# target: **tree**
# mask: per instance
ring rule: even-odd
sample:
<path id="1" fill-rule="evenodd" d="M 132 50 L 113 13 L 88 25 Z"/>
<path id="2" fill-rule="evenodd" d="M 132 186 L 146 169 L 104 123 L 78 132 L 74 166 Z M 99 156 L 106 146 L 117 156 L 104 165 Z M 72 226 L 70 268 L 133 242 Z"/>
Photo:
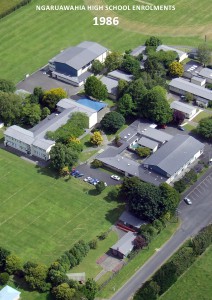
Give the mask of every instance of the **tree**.
<path id="1" fill-rule="evenodd" d="M 132 114 L 135 107 L 135 105 L 133 103 L 132 98 L 129 94 L 125 94 L 121 99 L 120 98 L 117 105 L 118 111 L 118 112 L 124 116 L 125 117 L 130 116 Z"/>
<path id="2" fill-rule="evenodd" d="M 169 66 L 169 72 L 172 77 L 181 77 L 183 75 L 184 71 L 183 65 L 179 62 L 177 61 L 173 61 Z"/>
<path id="3" fill-rule="evenodd" d="M 15 85 L 12 81 L 4 79 L 0 79 L 0 91 L 8 93 L 14 93 L 16 89 Z"/>
<path id="4" fill-rule="evenodd" d="M 36 265 L 31 265 L 25 266 L 24 271 L 25 269 L 25 279 L 31 289 L 36 290 L 43 292 L 47 291 L 49 290 L 51 285 L 48 283 L 47 282 L 48 268 L 46 265 L 40 264 L 34 264 Z"/>
<path id="5" fill-rule="evenodd" d="M 135 238 L 134 243 L 134 248 L 137 249 L 141 249 L 145 247 L 146 245 L 147 247 L 147 243 L 145 239 L 140 235 L 139 235 Z"/>
<path id="6" fill-rule="evenodd" d="M 48 281 L 50 281 L 53 287 L 56 286 L 57 286 L 63 283 L 68 283 L 68 279 L 69 280 L 66 274 L 65 273 L 58 270 L 52 269 L 50 269 L 48 273 Z"/>
<path id="7" fill-rule="evenodd" d="M 33 104 L 27 103 L 23 108 L 22 117 L 23 115 L 24 122 L 25 124 L 33 126 L 37 124 L 40 121 L 41 117 L 41 112 L 40 105 L 38 104 Z"/>
<path id="8" fill-rule="evenodd" d="M 53 288 L 52 293 L 56 300 L 69 300 L 73 299 L 73 295 L 74 296 L 76 291 L 75 290 L 75 289 L 68 287 L 70 286 L 66 283 L 63 283 L 59 285 L 58 286 Z"/>
<path id="9" fill-rule="evenodd" d="M 95 159 L 91 162 L 91 166 L 94 168 L 99 168 L 103 166 L 103 163 L 97 159 Z"/>
<path id="10" fill-rule="evenodd" d="M 114 111 L 107 113 L 103 118 L 100 123 L 104 131 L 110 133 L 114 133 L 124 125 L 125 121 L 124 117 L 119 113 L 115 111 Z"/>
<path id="11" fill-rule="evenodd" d="M 0 273 L 0 285 L 5 285 L 9 280 L 9 274 L 6 272 L 2 272 L 4 273 Z"/>
<path id="12" fill-rule="evenodd" d="M 146 40 L 145 45 L 146 46 L 151 46 L 155 48 L 155 49 L 160 45 L 162 44 L 162 41 L 158 38 L 154 36 L 152 36 Z"/>
<path id="13" fill-rule="evenodd" d="M 60 100 L 64 98 L 67 98 L 67 92 L 61 88 L 54 88 L 44 92 L 44 95 L 42 101 L 42 105 L 49 108 L 51 112 L 52 111 L 55 109 L 56 105 L 59 101 Z"/>
<path id="14" fill-rule="evenodd" d="M 116 52 L 110 52 L 112 53 L 108 54 L 105 60 L 105 65 L 107 69 L 108 72 L 110 72 L 116 69 L 119 69 L 122 63 L 123 57 L 120 53 Z"/>
<path id="15" fill-rule="evenodd" d="M 199 134 L 210 141 L 212 140 L 212 115 L 211 117 L 205 118 L 200 121 L 198 127 L 197 125 L 197 129 L 196 129 Z"/>
<path id="16" fill-rule="evenodd" d="M 172 111 L 168 102 L 166 98 L 166 90 L 160 86 L 156 86 L 149 91 L 147 93 L 144 100 L 142 102 L 141 114 L 146 118 L 149 119 L 158 124 L 166 124 L 170 122 L 172 120 L 173 116 Z"/>
<path id="17" fill-rule="evenodd" d="M 178 192 L 172 187 L 166 183 L 162 183 L 159 188 L 160 188 L 161 194 L 161 198 L 160 200 L 163 211 L 164 214 L 168 212 L 169 212 L 173 215 L 180 201 L 180 196 Z"/>
<path id="18" fill-rule="evenodd" d="M 86 81 L 85 85 L 84 86 L 85 91 L 86 95 L 87 95 L 99 100 L 104 100 L 107 98 L 108 94 L 107 88 L 99 79 L 94 76 L 90 76 Z"/>
<path id="19" fill-rule="evenodd" d="M 43 91 L 42 87 L 35 87 L 33 91 L 33 95 L 37 97 L 39 103 L 41 103 L 44 96 L 44 89 Z"/>
<path id="20" fill-rule="evenodd" d="M 142 79 L 140 78 L 131 82 L 125 92 L 131 96 L 133 101 L 134 107 L 135 112 L 140 116 L 142 107 L 141 106 L 142 101 L 144 98 L 147 92 L 147 91 L 146 87 L 145 87 Z"/>
<path id="21" fill-rule="evenodd" d="M 0 267 L 3 271 L 5 269 L 5 265 L 7 257 L 11 254 L 11 252 L 4 248 L 0 247 Z"/>
<path id="22" fill-rule="evenodd" d="M 179 125 L 180 124 L 182 124 L 185 119 L 185 114 L 183 112 L 176 110 L 173 112 L 173 119 L 175 123 Z"/>
<path id="23" fill-rule="evenodd" d="M 95 187 L 98 194 L 100 194 L 105 188 L 105 183 L 102 181 L 101 181 L 97 183 Z"/>
<path id="24" fill-rule="evenodd" d="M 51 112 L 50 111 L 48 107 L 43 107 L 41 114 L 41 119 L 45 119 L 48 115 L 50 115 Z"/>
<path id="25" fill-rule="evenodd" d="M 207 43 L 203 43 L 198 46 L 198 53 L 197 53 L 199 61 L 205 66 L 208 64 L 210 64 L 211 60 L 211 49 L 208 45 Z"/>
<path id="26" fill-rule="evenodd" d="M 76 162 L 78 158 L 78 154 L 70 148 L 60 143 L 56 143 L 56 145 L 51 149 L 50 154 L 51 159 L 53 167 L 57 170 L 59 171 L 65 167 L 68 166 L 73 166 Z"/>
<path id="27" fill-rule="evenodd" d="M 145 282 L 143 286 L 137 291 L 133 299 L 134 300 L 154 300 L 158 299 L 158 295 L 160 291 L 160 287 L 155 281 L 151 280 L 146 282 Z"/>
<path id="28" fill-rule="evenodd" d="M 98 244 L 98 240 L 96 239 L 94 239 L 89 242 L 90 249 L 97 249 Z"/>
<path id="29" fill-rule="evenodd" d="M 125 93 L 125 92 L 127 89 L 129 84 L 128 83 L 128 82 L 122 79 L 121 78 L 118 82 L 118 98 L 122 97 Z"/>
<path id="30" fill-rule="evenodd" d="M 69 175 L 70 171 L 68 166 L 63 167 L 60 171 L 60 174 L 61 176 L 65 176 Z"/>
<path id="31" fill-rule="evenodd" d="M 88 300 L 94 300 L 95 298 L 95 296 L 98 290 L 98 286 L 96 282 L 92 279 L 89 278 L 86 282 L 84 286 L 82 287 L 82 291 L 84 295 L 85 295 Z"/>
<path id="32" fill-rule="evenodd" d="M 22 264 L 21 259 L 17 256 L 13 254 L 9 254 L 11 255 L 7 256 L 5 266 L 6 273 L 7 271 L 10 274 L 14 274 L 14 273 L 22 268 Z"/>
<path id="33" fill-rule="evenodd" d="M 22 98 L 17 95 L 11 93 L 7 93 L 3 92 L 0 91 L 0 118 L 5 124 L 6 125 L 10 125 L 19 123 L 21 118 L 22 112 Z"/>
<path id="34" fill-rule="evenodd" d="M 140 64 L 138 60 L 132 56 L 130 55 L 125 55 L 125 56 L 122 62 L 121 69 L 125 72 L 131 74 L 138 74 L 138 73 L 140 70 Z"/>
<path id="35" fill-rule="evenodd" d="M 103 138 L 100 132 L 99 131 L 95 131 L 91 137 L 90 138 L 90 142 L 95 145 L 98 146 L 102 144 L 103 140 Z"/>
<path id="36" fill-rule="evenodd" d="M 137 154 L 141 157 L 146 157 L 150 155 L 151 154 L 151 150 L 149 148 L 145 147 L 140 147 L 136 149 Z"/>
<path id="37" fill-rule="evenodd" d="M 92 64 L 92 65 L 91 69 L 94 74 L 95 75 L 99 74 L 103 71 L 104 67 L 104 63 L 103 65 L 99 60 L 94 60 Z"/>

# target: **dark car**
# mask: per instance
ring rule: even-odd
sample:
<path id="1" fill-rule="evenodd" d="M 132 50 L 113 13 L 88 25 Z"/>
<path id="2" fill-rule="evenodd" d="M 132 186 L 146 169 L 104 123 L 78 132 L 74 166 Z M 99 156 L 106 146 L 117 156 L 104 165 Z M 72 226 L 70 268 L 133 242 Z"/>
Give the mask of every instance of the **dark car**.
<path id="1" fill-rule="evenodd" d="M 182 131 L 186 131 L 185 130 L 182 126 L 178 126 L 177 128 Z"/>

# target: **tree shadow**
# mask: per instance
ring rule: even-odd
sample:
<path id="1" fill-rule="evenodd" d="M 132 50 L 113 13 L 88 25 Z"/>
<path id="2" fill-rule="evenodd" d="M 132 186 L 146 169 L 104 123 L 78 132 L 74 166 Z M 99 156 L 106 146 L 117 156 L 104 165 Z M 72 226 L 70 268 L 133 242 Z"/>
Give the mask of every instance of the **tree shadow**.
<path id="1" fill-rule="evenodd" d="M 119 218 L 121 214 L 125 209 L 125 203 L 119 203 L 117 207 L 110 210 L 106 212 L 105 217 L 105 219 L 111 223 L 112 224 L 114 224 Z"/>
<path id="2" fill-rule="evenodd" d="M 98 191 L 95 189 L 91 189 L 93 190 L 89 190 L 87 193 L 92 196 L 96 196 L 100 195 Z"/>
<path id="3" fill-rule="evenodd" d="M 37 171 L 39 174 L 51 177 L 55 179 L 59 179 L 60 177 L 59 175 L 50 165 L 46 167 L 43 167 L 39 165 L 37 165 L 34 167 L 38 170 Z"/>

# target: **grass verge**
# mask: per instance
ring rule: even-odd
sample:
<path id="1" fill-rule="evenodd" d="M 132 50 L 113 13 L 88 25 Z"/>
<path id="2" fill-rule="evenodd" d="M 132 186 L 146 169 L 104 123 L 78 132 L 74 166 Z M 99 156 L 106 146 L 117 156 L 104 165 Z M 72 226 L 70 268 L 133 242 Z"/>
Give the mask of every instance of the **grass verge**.
<path id="1" fill-rule="evenodd" d="M 193 120 L 192 118 L 192 121 L 197 123 L 204 118 L 211 116 L 212 116 L 212 114 L 209 113 L 205 111 L 200 112 Z"/>
<path id="2" fill-rule="evenodd" d="M 143 250 L 133 259 L 123 268 L 120 271 L 97 295 L 100 298 L 110 298 L 114 292 L 114 288 L 117 290 L 126 283 L 129 278 L 133 276 L 140 267 L 155 253 L 156 249 L 158 249 L 163 246 L 163 245 L 174 233 L 177 229 L 179 225 L 178 223 L 169 223 L 165 229 L 152 241 L 148 249 Z"/>

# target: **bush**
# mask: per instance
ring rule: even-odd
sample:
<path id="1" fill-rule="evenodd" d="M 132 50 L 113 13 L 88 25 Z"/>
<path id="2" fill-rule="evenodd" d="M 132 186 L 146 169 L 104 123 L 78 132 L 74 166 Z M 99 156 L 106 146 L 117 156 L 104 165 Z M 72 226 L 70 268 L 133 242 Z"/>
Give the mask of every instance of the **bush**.
<path id="1" fill-rule="evenodd" d="M 2 12 L 0 15 L 0 19 L 8 15 L 14 11 L 15 11 L 21 7 L 31 2 L 33 0 L 22 0 L 22 1 L 13 6 L 7 10 Z"/>
<path id="2" fill-rule="evenodd" d="M 97 249 L 98 243 L 97 239 L 94 239 L 89 242 L 90 249 Z"/>
<path id="3" fill-rule="evenodd" d="M 124 117 L 119 113 L 115 111 L 114 111 L 107 113 L 103 118 L 100 123 L 104 131 L 108 133 L 114 133 L 124 125 L 125 121 Z"/>
<path id="4" fill-rule="evenodd" d="M 97 159 L 94 159 L 91 164 L 92 167 L 95 168 L 99 168 L 103 166 L 103 163 Z"/>
<path id="5" fill-rule="evenodd" d="M 102 233 L 98 236 L 99 240 L 103 240 L 107 238 L 109 233 L 108 232 L 104 232 Z"/>
<path id="6" fill-rule="evenodd" d="M 108 199 L 112 201 L 116 201 L 119 200 L 119 190 L 116 186 L 116 188 L 114 188 L 108 192 Z"/>
<path id="7" fill-rule="evenodd" d="M 9 280 L 9 274 L 6 272 L 2 273 L 0 273 L 0 285 L 5 285 Z"/>
<path id="8" fill-rule="evenodd" d="M 186 189 L 186 185 L 184 181 L 181 179 L 178 181 L 174 182 L 174 188 L 180 193 L 181 193 Z"/>

